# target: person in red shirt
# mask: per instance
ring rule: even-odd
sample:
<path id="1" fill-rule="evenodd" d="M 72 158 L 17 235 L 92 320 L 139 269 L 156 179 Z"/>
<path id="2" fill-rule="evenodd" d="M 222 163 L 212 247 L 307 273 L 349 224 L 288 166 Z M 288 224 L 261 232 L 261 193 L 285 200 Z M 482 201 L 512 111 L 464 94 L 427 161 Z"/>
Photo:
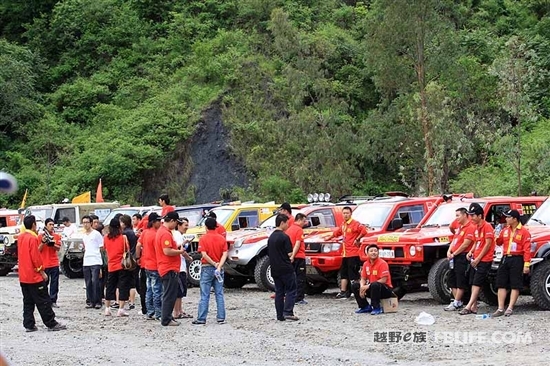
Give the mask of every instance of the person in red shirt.
<path id="1" fill-rule="evenodd" d="M 529 232 L 520 222 L 520 213 L 516 210 L 509 210 L 503 213 L 506 218 L 507 227 L 502 230 L 495 244 L 503 247 L 503 256 L 502 261 L 498 269 L 496 279 L 496 286 L 498 289 L 498 308 L 491 317 L 498 317 L 503 315 L 508 316 L 512 315 L 514 306 L 519 296 L 520 291 L 523 287 L 523 275 L 530 273 L 531 249 L 531 236 Z M 504 310 L 505 303 L 509 287 L 511 289 L 510 302 L 505 312 Z"/>
<path id="2" fill-rule="evenodd" d="M 487 276 L 492 264 L 495 244 L 494 237 L 494 230 L 491 224 L 485 221 L 483 208 L 478 203 L 472 203 L 469 208 L 468 215 L 475 226 L 474 239 L 474 244 L 468 253 L 467 258 L 470 262 L 471 268 L 469 272 L 469 282 L 471 286 L 471 293 L 470 300 L 466 306 L 459 313 L 460 315 L 477 314 L 477 301 L 479 294 L 481 288 L 487 279 Z"/>
<path id="3" fill-rule="evenodd" d="M 104 238 L 104 248 L 107 254 L 108 264 L 108 276 L 105 297 L 105 316 L 111 316 L 110 303 L 117 299 L 116 294 L 118 288 L 118 309 L 117 316 L 122 317 L 130 315 L 124 308 L 125 303 L 129 298 L 130 289 L 133 279 L 133 271 L 123 270 L 122 261 L 124 252 L 130 250 L 128 239 L 122 232 L 120 222 L 118 218 L 113 218 L 109 224 L 109 232 Z"/>
<path id="4" fill-rule="evenodd" d="M 218 324 L 225 324 L 226 319 L 225 304 L 223 290 L 223 280 L 224 276 L 223 267 L 227 258 L 227 245 L 224 237 L 215 232 L 217 223 L 215 219 L 211 218 L 206 218 L 205 223 L 208 232 L 199 239 L 198 251 L 202 254 L 201 264 L 200 291 L 201 296 L 198 308 L 198 318 L 191 324 L 198 325 L 205 325 L 208 314 L 210 291 L 213 286 L 215 295 L 217 308 L 217 314 L 216 318 Z"/>
<path id="5" fill-rule="evenodd" d="M 350 207 L 344 207 L 342 211 L 344 222 L 341 227 L 336 228 L 333 232 L 331 237 L 329 238 L 343 236 L 343 258 L 340 273 L 341 280 L 340 291 L 336 296 L 337 299 L 349 299 L 350 295 L 350 281 L 357 281 L 359 278 L 359 271 L 361 267 L 361 262 L 359 256 L 360 239 L 368 233 L 366 227 L 351 217 L 352 211 Z"/>
<path id="6" fill-rule="evenodd" d="M 388 264 L 383 259 L 379 258 L 379 249 L 376 244 L 372 244 L 367 247 L 367 251 L 369 258 L 363 265 L 361 272 L 361 277 L 359 282 L 354 282 L 352 289 L 359 308 L 355 313 L 371 313 L 371 315 L 378 315 L 384 312 L 380 306 L 380 300 L 395 296 L 392 289 L 391 276 Z M 367 301 L 367 297 L 371 299 L 371 304 Z"/>
<path id="7" fill-rule="evenodd" d="M 454 298 L 448 306 L 443 309 L 446 311 L 456 311 L 463 307 L 462 298 L 464 294 L 465 290 L 469 288 L 468 284 L 469 280 L 466 273 L 468 268 L 468 261 L 466 255 L 473 245 L 475 227 L 469 219 L 466 208 L 460 208 L 455 211 L 456 219 L 461 226 L 454 236 L 447 252 L 447 257 L 449 261 L 449 275 L 448 282 Z"/>
<path id="8" fill-rule="evenodd" d="M 36 231 L 36 219 L 34 215 L 24 217 L 23 222 L 25 231 L 18 236 L 18 266 L 19 280 L 23 297 L 23 325 L 27 332 L 33 332 L 38 330 L 34 316 L 34 309 L 37 308 L 39 312 L 43 322 L 49 330 L 55 331 L 67 329 L 55 320 L 55 314 L 52 308 L 49 294 L 47 284 L 48 277 L 44 270 L 43 262 L 38 249 L 39 243 Z"/>
<path id="9" fill-rule="evenodd" d="M 160 320 L 162 308 L 162 282 L 159 276 L 157 264 L 155 246 L 156 234 L 161 225 L 161 218 L 157 213 L 151 212 L 148 216 L 147 223 L 147 227 L 142 233 L 138 241 L 136 248 L 136 258 L 141 268 L 145 270 L 146 280 L 146 320 Z M 144 219 L 142 223 L 146 220 Z"/>
<path id="10" fill-rule="evenodd" d="M 288 223 L 288 227 L 291 227 L 294 223 L 294 218 L 292 215 L 292 210 L 291 206 L 288 202 L 284 202 L 279 208 L 278 212 L 287 216 L 289 220 Z"/>
<path id="11" fill-rule="evenodd" d="M 38 247 L 43 263 L 45 269 L 44 270 L 47 275 L 49 280 L 46 282 L 49 288 L 49 292 L 53 309 L 58 307 L 57 303 L 59 287 L 59 260 L 57 254 L 61 246 L 61 239 L 59 235 L 54 232 L 54 219 L 48 218 L 45 222 L 44 232 L 38 236 L 38 240 L 39 244 Z"/>
<path id="12" fill-rule="evenodd" d="M 181 263 L 181 256 L 185 250 L 184 248 L 179 249 L 173 238 L 172 232 L 176 227 L 180 216 L 176 212 L 172 211 L 165 215 L 163 225 L 158 229 L 155 239 L 155 252 L 158 269 L 158 273 L 162 281 L 163 293 L 162 297 L 161 322 L 162 326 L 177 326 L 181 324 L 175 320 L 172 315 L 179 288 L 179 275 Z"/>
<path id="13" fill-rule="evenodd" d="M 162 217 L 164 218 L 169 212 L 171 212 L 175 211 L 175 206 L 171 206 L 169 197 L 167 194 L 163 194 L 159 196 L 158 201 L 159 205 L 162 207 L 161 216 Z"/>
<path id="14" fill-rule="evenodd" d="M 298 304 L 304 305 L 308 303 L 304 298 L 306 282 L 306 277 L 305 248 L 303 227 L 307 224 L 307 216 L 301 213 L 298 213 L 295 218 L 294 224 L 287 229 L 285 233 L 288 235 L 291 241 L 293 249 L 290 259 L 294 267 L 296 275 L 297 290 L 295 303 Z"/>
<path id="15" fill-rule="evenodd" d="M 221 235 L 225 238 L 226 238 L 227 234 L 226 230 L 222 224 L 218 223 L 217 223 L 216 227 L 215 232 Z M 217 215 L 212 211 L 211 211 L 208 213 L 208 217 L 212 218 L 216 220 L 217 220 Z"/>

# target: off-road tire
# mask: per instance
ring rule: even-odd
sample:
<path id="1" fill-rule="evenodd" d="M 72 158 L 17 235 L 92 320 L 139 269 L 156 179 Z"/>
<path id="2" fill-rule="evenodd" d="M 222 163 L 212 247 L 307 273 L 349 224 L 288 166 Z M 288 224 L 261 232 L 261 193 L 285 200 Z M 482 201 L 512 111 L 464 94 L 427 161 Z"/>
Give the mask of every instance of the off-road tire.
<path id="1" fill-rule="evenodd" d="M 306 286 L 305 293 L 308 295 L 315 295 L 323 293 L 329 286 L 330 285 L 326 282 L 314 282 L 307 280 L 306 282 Z"/>
<path id="2" fill-rule="evenodd" d="M 202 255 L 198 252 L 193 252 L 189 254 L 193 260 L 188 264 L 188 281 L 192 286 L 196 287 L 200 286 L 200 281 L 201 269 L 202 265 L 201 263 Z"/>
<path id="3" fill-rule="evenodd" d="M 248 278 L 243 276 L 230 276 L 226 273 L 224 276 L 224 287 L 227 288 L 241 288 L 248 282 Z"/>
<path id="4" fill-rule="evenodd" d="M 68 258 L 64 258 L 60 264 L 60 269 L 62 274 L 66 276 L 67 278 L 72 279 L 79 278 L 83 278 L 83 271 L 81 266 L 80 271 L 77 271 L 73 268 L 71 268 L 70 261 Z"/>
<path id="5" fill-rule="evenodd" d="M 12 270 L 12 269 L 14 266 L 6 264 L 0 264 L 0 276 L 7 276 Z"/>
<path id="6" fill-rule="evenodd" d="M 545 310 L 550 310 L 550 260 L 547 259 L 533 267 L 532 271 L 530 283 L 530 290 L 533 297 L 537 306 Z"/>
<path id="7" fill-rule="evenodd" d="M 258 259 L 254 271 L 254 275 L 255 281 L 259 289 L 265 291 L 274 291 L 275 289 L 274 283 L 273 279 L 271 275 L 271 269 L 269 257 L 266 255 Z"/>
<path id="8" fill-rule="evenodd" d="M 491 306 L 498 306 L 498 290 L 496 287 L 496 277 L 490 277 L 484 283 L 480 290 L 479 296 L 479 300 Z"/>
<path id="9" fill-rule="evenodd" d="M 450 270 L 449 266 L 449 262 L 446 258 L 442 258 L 435 262 L 432 266 L 429 272 L 428 279 L 428 288 L 430 293 L 435 300 L 442 304 L 447 304 L 450 302 L 452 295 L 450 288 L 448 285 L 448 279 Z"/>

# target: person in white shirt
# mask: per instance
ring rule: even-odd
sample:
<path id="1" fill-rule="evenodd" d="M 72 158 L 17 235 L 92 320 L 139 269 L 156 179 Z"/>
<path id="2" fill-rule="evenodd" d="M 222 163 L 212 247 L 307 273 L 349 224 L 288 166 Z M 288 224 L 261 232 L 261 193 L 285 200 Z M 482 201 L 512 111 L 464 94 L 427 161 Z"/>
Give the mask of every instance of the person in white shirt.
<path id="1" fill-rule="evenodd" d="M 179 281 L 179 288 L 177 297 L 173 312 L 173 316 L 175 319 L 192 318 L 193 316 L 184 312 L 182 298 L 187 296 L 187 260 L 191 261 L 192 259 L 185 250 L 182 255 L 180 268 Z M 189 227 L 189 222 L 187 218 L 183 217 L 178 220 L 178 224 L 175 230 L 172 231 L 174 240 L 178 246 L 178 248 L 184 247 L 187 249 L 190 240 L 185 240 L 183 236 L 187 231 Z"/>
<path id="2" fill-rule="evenodd" d="M 74 224 L 73 225 L 68 217 L 62 217 L 62 222 L 64 226 L 62 234 L 65 237 L 69 238 L 75 233 L 78 231 L 78 227 Z"/>
<path id="3" fill-rule="evenodd" d="M 82 222 L 84 229 L 83 238 L 84 248 L 83 271 L 86 287 L 86 308 L 102 309 L 102 291 L 100 277 L 100 273 L 102 268 L 103 262 L 101 251 L 103 250 L 103 236 L 96 230 L 92 229 L 92 220 L 90 216 L 85 216 L 82 218 Z"/>

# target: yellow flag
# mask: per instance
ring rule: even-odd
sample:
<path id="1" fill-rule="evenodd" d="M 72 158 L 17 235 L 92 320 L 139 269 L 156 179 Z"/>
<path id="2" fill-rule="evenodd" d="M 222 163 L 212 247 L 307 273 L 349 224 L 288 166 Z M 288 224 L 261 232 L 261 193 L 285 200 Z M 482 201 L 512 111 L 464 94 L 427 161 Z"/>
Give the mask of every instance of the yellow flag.
<path id="1" fill-rule="evenodd" d="M 91 203 L 91 190 L 73 198 L 72 201 L 73 205 L 75 203 Z"/>
<path id="2" fill-rule="evenodd" d="M 25 207 L 27 197 L 28 193 L 28 189 L 26 189 L 20 206 L 20 209 L 24 209 Z"/>

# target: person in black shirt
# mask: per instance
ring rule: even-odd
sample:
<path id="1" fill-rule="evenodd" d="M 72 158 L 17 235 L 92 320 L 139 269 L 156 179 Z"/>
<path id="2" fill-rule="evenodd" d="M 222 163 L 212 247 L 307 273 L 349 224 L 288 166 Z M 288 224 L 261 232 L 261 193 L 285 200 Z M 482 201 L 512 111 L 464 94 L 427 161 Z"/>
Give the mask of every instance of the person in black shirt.
<path id="1" fill-rule="evenodd" d="M 128 239 L 131 254 L 135 259 L 136 249 L 138 239 L 133 229 L 131 217 L 128 215 L 122 215 L 119 219 L 123 233 Z M 129 309 L 131 310 L 135 309 L 135 305 L 136 289 L 140 295 L 142 302 L 142 307 L 144 307 L 144 295 L 140 288 L 140 284 L 139 275 L 140 269 L 138 265 L 132 272 L 133 278 L 130 289 L 129 302 Z"/>
<path id="2" fill-rule="evenodd" d="M 283 214 L 279 214 L 276 218 L 276 229 L 270 236 L 268 240 L 268 254 L 270 261 L 271 271 L 275 284 L 275 305 L 277 316 L 277 320 L 281 321 L 290 320 L 296 321 L 300 319 L 295 316 L 293 311 L 297 290 L 296 277 L 293 265 L 291 264 L 290 257 L 293 251 L 292 245 L 289 237 L 284 232 L 288 227 L 288 217 Z"/>

